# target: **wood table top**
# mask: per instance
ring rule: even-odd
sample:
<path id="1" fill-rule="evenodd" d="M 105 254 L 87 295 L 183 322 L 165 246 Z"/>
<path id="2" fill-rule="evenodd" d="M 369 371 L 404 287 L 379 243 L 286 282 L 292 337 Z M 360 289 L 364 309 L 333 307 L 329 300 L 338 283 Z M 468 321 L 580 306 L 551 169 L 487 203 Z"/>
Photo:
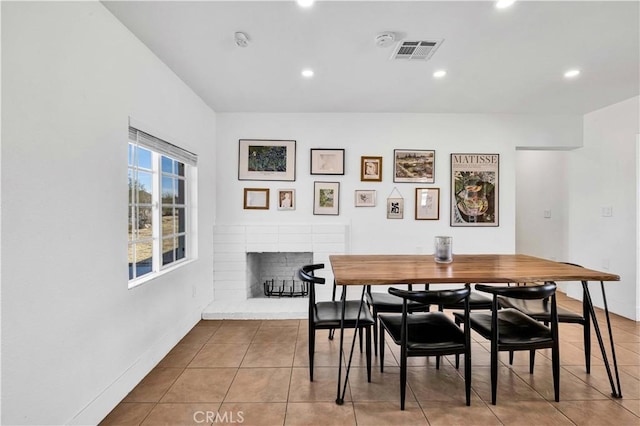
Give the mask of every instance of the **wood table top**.
<path id="1" fill-rule="evenodd" d="M 456 254 L 450 264 L 435 263 L 433 255 L 330 255 L 330 261 L 337 285 L 360 285 L 367 284 L 376 285 L 442 283 L 505 283 L 557 281 L 620 281 L 619 275 L 597 271 L 531 256 L 516 254 L 482 254 L 472 255 Z"/>

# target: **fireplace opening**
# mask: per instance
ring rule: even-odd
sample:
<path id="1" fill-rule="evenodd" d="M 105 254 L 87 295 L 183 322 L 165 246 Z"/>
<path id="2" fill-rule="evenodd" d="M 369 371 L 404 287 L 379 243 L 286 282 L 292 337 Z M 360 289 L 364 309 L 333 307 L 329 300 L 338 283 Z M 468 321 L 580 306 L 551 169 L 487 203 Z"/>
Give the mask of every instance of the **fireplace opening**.
<path id="1" fill-rule="evenodd" d="M 247 254 L 247 298 L 308 297 L 308 286 L 299 280 L 297 273 L 301 266 L 313 263 L 313 252 L 254 252 Z"/>

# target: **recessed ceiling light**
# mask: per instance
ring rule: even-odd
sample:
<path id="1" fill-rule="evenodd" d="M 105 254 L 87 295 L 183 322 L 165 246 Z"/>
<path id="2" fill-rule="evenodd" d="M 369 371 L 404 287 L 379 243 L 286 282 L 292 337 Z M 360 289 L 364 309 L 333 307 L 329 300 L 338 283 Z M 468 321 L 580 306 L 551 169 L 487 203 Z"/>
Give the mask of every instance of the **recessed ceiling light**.
<path id="1" fill-rule="evenodd" d="M 576 69 L 572 69 L 565 72 L 564 75 L 565 78 L 572 78 L 576 77 L 580 74 L 580 70 Z"/>
<path id="2" fill-rule="evenodd" d="M 310 69 L 303 69 L 301 73 L 302 76 L 306 78 L 310 78 L 314 76 L 314 71 Z"/>
<path id="3" fill-rule="evenodd" d="M 299 6 L 304 7 L 309 7 L 313 5 L 314 1 L 315 0 L 296 0 Z"/>
<path id="4" fill-rule="evenodd" d="M 507 8 L 511 6 L 515 3 L 515 0 L 497 0 L 495 6 L 496 8 L 501 9 Z"/>
<path id="5" fill-rule="evenodd" d="M 438 70 L 433 73 L 433 77 L 438 78 L 443 78 L 448 73 L 444 70 Z"/>

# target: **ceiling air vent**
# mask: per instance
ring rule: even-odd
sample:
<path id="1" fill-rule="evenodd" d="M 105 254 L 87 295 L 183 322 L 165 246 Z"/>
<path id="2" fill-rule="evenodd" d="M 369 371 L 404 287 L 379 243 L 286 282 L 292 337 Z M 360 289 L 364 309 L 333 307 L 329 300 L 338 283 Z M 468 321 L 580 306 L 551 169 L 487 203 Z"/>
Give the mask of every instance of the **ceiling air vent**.
<path id="1" fill-rule="evenodd" d="M 425 61 L 429 59 L 444 40 L 401 40 L 394 49 L 391 59 L 418 61 Z"/>

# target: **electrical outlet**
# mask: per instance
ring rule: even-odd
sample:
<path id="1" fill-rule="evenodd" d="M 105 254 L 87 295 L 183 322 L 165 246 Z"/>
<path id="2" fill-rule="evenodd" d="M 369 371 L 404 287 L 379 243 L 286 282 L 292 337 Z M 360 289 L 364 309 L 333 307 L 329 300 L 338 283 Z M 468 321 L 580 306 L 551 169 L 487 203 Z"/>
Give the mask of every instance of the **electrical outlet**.
<path id="1" fill-rule="evenodd" d="M 551 218 L 551 210 L 544 210 L 544 218 Z"/>
<path id="2" fill-rule="evenodd" d="M 602 217 L 612 217 L 612 207 L 610 206 L 603 206 L 601 212 L 602 210 Z"/>

